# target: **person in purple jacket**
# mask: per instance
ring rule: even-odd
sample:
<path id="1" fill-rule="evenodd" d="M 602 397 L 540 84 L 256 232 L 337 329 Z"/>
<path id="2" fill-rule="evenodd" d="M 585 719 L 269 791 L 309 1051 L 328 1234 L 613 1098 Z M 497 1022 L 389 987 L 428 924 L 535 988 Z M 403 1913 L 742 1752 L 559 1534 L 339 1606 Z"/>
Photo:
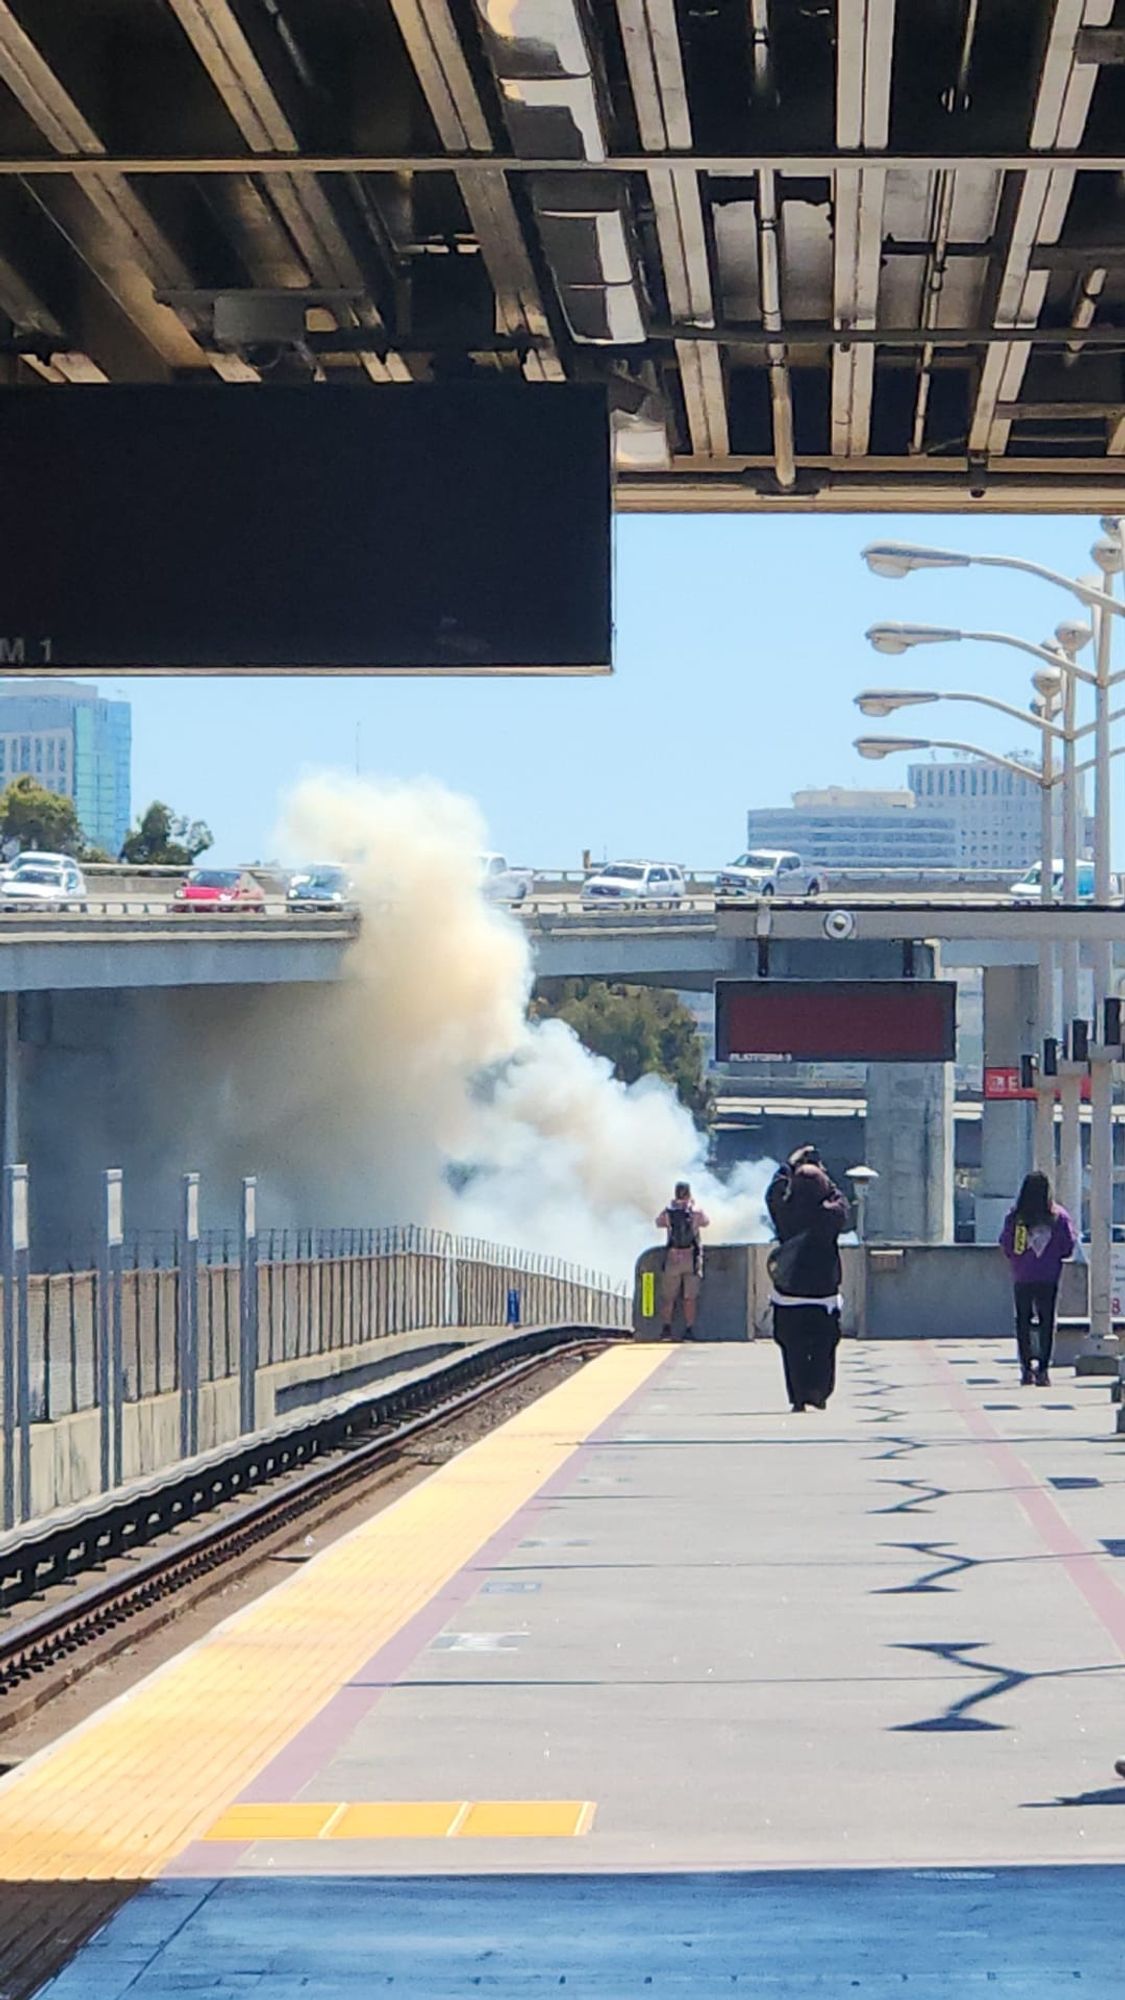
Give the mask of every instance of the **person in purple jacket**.
<path id="1" fill-rule="evenodd" d="M 1062 1265 L 1077 1247 L 1075 1230 L 1068 1212 L 1053 1202 L 1048 1177 L 1039 1170 L 1025 1176 L 1016 1204 L 1007 1214 L 999 1241 L 1011 1267 L 1014 1284 L 1017 1345 L 1023 1385 L 1047 1386 L 1053 1345 L 1056 1303 Z M 1033 1373 L 1032 1321 L 1037 1320 L 1037 1351 Z"/>

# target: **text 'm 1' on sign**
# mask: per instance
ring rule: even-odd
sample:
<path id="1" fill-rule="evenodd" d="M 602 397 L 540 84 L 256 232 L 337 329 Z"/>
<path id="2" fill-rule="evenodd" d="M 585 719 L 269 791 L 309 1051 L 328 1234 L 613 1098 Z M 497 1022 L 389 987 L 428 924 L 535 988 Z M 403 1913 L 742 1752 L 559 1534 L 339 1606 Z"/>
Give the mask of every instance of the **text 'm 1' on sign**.
<path id="1" fill-rule="evenodd" d="M 611 499 L 609 425 L 605 392 L 587 384 L 325 385 L 155 385 L 0 389 L 0 667 L 4 671 L 543 673 L 606 673 L 611 665 Z"/>
<path id="2" fill-rule="evenodd" d="M 716 1052 L 718 1061 L 896 1062 L 946 1062 L 955 1059 L 956 987 L 953 982 L 915 981 L 817 981 L 767 979 L 716 983 Z"/>

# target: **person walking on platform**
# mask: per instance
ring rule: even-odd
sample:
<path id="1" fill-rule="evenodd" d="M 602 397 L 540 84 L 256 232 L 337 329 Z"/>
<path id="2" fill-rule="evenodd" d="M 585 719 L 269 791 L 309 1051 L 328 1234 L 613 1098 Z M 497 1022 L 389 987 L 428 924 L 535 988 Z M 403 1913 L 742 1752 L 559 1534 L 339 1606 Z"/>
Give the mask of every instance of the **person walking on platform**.
<path id="1" fill-rule="evenodd" d="M 1077 1238 L 1069 1213 L 1053 1201 L 1048 1177 L 1039 1170 L 1025 1176 L 1016 1204 L 1006 1216 L 999 1241 L 1012 1270 L 1018 1353 L 1022 1385 L 1048 1386 L 1054 1334 L 1056 1305 L 1062 1265 L 1074 1253 Z M 1037 1323 L 1034 1348 L 1032 1334 L 1033 1320 Z"/>
<path id="2" fill-rule="evenodd" d="M 656 1226 L 666 1232 L 661 1289 L 661 1339 L 671 1339 L 677 1301 L 682 1295 L 684 1327 L 687 1334 L 691 1334 L 694 1326 L 702 1276 L 702 1254 L 701 1231 L 709 1226 L 709 1217 L 693 1202 L 690 1185 L 685 1181 L 676 1183 L 673 1199 L 656 1218 Z"/>
<path id="3" fill-rule="evenodd" d="M 775 1340 L 782 1350 L 786 1387 L 793 1412 L 802 1412 L 809 1406 L 824 1410 L 835 1387 L 836 1350 L 840 1335 L 842 1269 L 837 1239 L 849 1227 L 849 1204 L 809 1149 L 802 1148 L 775 1176 L 766 1194 L 767 1207 L 779 1240 L 769 1259 Z"/>

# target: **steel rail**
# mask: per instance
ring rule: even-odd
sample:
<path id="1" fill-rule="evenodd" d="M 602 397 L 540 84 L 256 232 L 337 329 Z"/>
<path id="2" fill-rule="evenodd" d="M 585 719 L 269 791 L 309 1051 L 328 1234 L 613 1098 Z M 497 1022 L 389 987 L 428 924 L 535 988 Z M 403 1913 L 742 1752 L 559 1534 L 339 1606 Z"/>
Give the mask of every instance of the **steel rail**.
<path id="1" fill-rule="evenodd" d="M 307 1435 L 308 1454 L 335 1453 L 275 1490 L 256 1495 L 234 1513 L 195 1531 L 41 1610 L 0 1635 L 0 1696 L 210 1571 L 218 1569 L 395 1457 L 409 1441 L 468 1411 L 486 1397 L 528 1376 L 551 1360 L 595 1353 L 626 1335 L 606 1328 L 535 1329 L 483 1354 L 464 1357 L 348 1410 L 342 1421 L 352 1429 L 379 1427 L 379 1433 L 345 1449 L 348 1440 L 331 1435 L 342 1424 L 340 1411 L 300 1427 L 295 1439 Z M 183 1511 L 162 1512 L 150 1485 L 130 1504 L 120 1499 L 83 1529 L 81 1569 L 92 1567 L 98 1551 L 114 1553 L 165 1533 Z M 256 1451 L 244 1443 L 230 1455 L 234 1491 L 254 1482 L 256 1456 L 264 1462 L 258 1477 L 279 1476 L 265 1439 Z M 25 1601 L 42 1590 L 48 1535 L 38 1532 L 28 1538 L 34 1552 L 7 1603 Z M 215 1467 L 186 1481 L 197 1488 L 195 1512 L 218 1505 Z M 76 1541 L 75 1532 L 64 1527 L 54 1532 L 60 1545 Z M 185 1484 L 182 1474 L 167 1481 L 169 1496 Z M 135 1533 L 129 1538 L 122 1534 L 130 1512 Z M 133 1643 L 132 1630 L 121 1643 Z"/>

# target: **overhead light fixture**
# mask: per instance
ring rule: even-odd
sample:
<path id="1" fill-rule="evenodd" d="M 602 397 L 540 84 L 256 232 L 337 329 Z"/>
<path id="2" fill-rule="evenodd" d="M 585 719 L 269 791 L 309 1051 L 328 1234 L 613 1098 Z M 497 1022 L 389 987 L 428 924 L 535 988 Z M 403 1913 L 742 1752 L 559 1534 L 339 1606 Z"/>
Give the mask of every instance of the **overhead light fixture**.
<path id="1" fill-rule="evenodd" d="M 869 628 L 866 637 L 875 650 L 886 655 L 900 655 L 916 645 L 958 641 L 964 636 L 958 629 L 896 623 L 880 623 Z"/>
<path id="2" fill-rule="evenodd" d="M 888 542 L 868 545 L 862 552 L 863 559 L 873 573 L 886 578 L 900 578 L 917 569 L 928 568 L 957 568 L 970 566 L 972 558 L 962 553 L 928 548 L 904 543 Z"/>

